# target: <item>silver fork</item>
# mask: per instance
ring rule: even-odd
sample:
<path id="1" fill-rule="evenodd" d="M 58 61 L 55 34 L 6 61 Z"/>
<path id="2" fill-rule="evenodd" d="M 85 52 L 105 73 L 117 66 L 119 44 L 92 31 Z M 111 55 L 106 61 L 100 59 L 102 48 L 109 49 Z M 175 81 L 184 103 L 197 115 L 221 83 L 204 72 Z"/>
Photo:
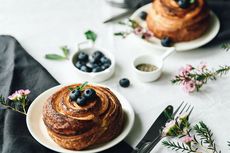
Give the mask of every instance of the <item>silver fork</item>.
<path id="1" fill-rule="evenodd" d="M 186 103 L 182 102 L 175 111 L 172 116 L 172 118 L 177 119 L 179 116 L 180 115 L 183 113 L 188 112 L 188 114 L 189 116 L 192 112 L 194 108 L 193 106 L 189 105 L 187 104 L 189 103 Z M 162 136 L 160 132 L 159 136 L 148 145 L 147 145 L 142 148 L 139 149 L 137 153 L 150 153 L 151 150 L 157 145 L 159 141 L 165 137 L 166 136 Z"/>

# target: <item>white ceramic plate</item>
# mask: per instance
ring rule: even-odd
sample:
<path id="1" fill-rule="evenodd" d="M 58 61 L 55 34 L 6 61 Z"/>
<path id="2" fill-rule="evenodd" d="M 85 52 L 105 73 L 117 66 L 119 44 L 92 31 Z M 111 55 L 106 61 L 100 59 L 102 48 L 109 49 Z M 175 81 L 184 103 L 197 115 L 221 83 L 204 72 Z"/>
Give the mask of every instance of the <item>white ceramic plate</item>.
<path id="1" fill-rule="evenodd" d="M 211 17 L 211 21 L 208 29 L 205 34 L 204 34 L 200 37 L 194 40 L 186 42 L 175 43 L 174 45 L 176 49 L 176 51 L 186 51 L 194 49 L 202 46 L 206 44 L 212 40 L 218 33 L 220 28 L 220 22 L 217 16 L 211 11 L 210 13 Z M 140 12 L 145 11 L 146 13 L 150 9 L 152 4 L 148 4 L 144 6 L 135 11 L 131 17 L 130 18 L 139 22 L 143 27 L 147 28 L 147 26 L 146 22 L 140 19 L 139 16 Z M 163 48 L 160 42 L 160 39 L 156 38 L 152 39 L 154 40 L 150 42 L 143 39 L 134 34 L 130 35 L 141 40 L 146 44 L 150 44 L 151 45 L 155 48 L 157 49 L 161 49 Z"/>
<path id="2" fill-rule="evenodd" d="M 134 112 L 131 106 L 127 100 L 121 95 L 117 92 L 113 90 L 112 90 L 116 96 L 117 96 L 121 103 L 123 110 L 125 114 L 126 120 L 122 133 L 117 137 L 111 141 L 107 143 L 100 145 L 94 147 L 86 150 L 80 151 L 75 151 L 66 149 L 61 147 L 52 140 L 49 136 L 46 128 L 43 122 L 42 117 L 42 111 L 43 105 L 49 96 L 51 95 L 58 90 L 64 86 L 60 85 L 49 89 L 38 96 L 31 104 L 27 113 L 27 119 L 26 117 L 27 126 L 31 134 L 39 143 L 48 148 L 55 151 L 65 153 L 90 153 L 102 151 L 107 149 L 115 145 L 121 141 L 127 136 L 131 129 L 133 125 L 134 121 Z"/>

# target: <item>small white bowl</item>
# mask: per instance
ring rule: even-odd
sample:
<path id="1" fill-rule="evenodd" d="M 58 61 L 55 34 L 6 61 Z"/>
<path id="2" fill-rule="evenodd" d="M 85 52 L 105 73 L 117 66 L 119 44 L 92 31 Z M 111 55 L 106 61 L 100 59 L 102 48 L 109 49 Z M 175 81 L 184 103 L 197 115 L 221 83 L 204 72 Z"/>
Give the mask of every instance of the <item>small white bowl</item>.
<path id="1" fill-rule="evenodd" d="M 151 82 L 156 80 L 161 76 L 164 63 L 164 60 L 170 55 L 176 51 L 174 47 L 169 47 L 162 56 L 158 57 L 151 54 L 142 55 L 135 58 L 133 62 L 133 69 L 135 74 L 140 81 L 145 82 Z M 149 72 L 147 72 L 139 70 L 136 67 L 140 64 L 149 64 L 153 65 L 157 67 L 157 69 Z"/>
<path id="2" fill-rule="evenodd" d="M 115 59 L 114 57 L 108 50 L 101 48 L 93 46 L 81 49 L 79 49 L 72 57 L 72 64 L 74 67 L 76 71 L 77 76 L 78 76 L 84 80 L 86 81 L 95 82 L 101 82 L 106 80 L 112 76 L 115 70 Z M 77 55 L 80 51 L 83 52 L 88 53 L 86 54 L 90 55 L 97 50 L 102 52 L 105 56 L 111 60 L 111 66 L 106 69 L 100 72 L 84 72 L 80 70 L 76 67 L 75 66 L 76 60 L 77 62 Z"/>
<path id="3" fill-rule="evenodd" d="M 163 65 L 163 61 L 158 58 L 157 57 L 152 55 L 146 54 L 147 55 L 142 55 L 134 59 L 133 66 L 134 71 L 136 76 L 140 81 L 145 82 L 151 82 L 156 80 L 161 76 Z M 137 69 L 136 66 L 140 64 L 150 64 L 156 66 L 157 68 L 156 70 L 148 72 L 142 71 Z"/>

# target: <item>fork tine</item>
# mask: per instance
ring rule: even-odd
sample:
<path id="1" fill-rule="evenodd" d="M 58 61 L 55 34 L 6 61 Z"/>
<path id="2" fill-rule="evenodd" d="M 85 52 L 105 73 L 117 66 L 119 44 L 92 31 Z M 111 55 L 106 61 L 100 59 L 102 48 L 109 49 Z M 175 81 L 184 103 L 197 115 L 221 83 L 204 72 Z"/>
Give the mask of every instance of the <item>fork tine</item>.
<path id="1" fill-rule="evenodd" d="M 173 116 L 175 116 L 181 107 L 184 103 L 184 101 L 182 101 L 182 102 L 178 108 L 177 108 L 173 114 Z"/>
<path id="2" fill-rule="evenodd" d="M 186 111 L 187 112 L 188 112 L 191 106 L 190 104 Z"/>
<path id="3" fill-rule="evenodd" d="M 180 111 L 179 115 L 182 114 L 186 107 L 187 107 L 188 103 L 187 102 L 181 111 Z"/>
<path id="4" fill-rule="evenodd" d="M 189 117 L 192 112 L 194 108 L 194 106 L 193 106 L 190 111 L 188 115 Z"/>

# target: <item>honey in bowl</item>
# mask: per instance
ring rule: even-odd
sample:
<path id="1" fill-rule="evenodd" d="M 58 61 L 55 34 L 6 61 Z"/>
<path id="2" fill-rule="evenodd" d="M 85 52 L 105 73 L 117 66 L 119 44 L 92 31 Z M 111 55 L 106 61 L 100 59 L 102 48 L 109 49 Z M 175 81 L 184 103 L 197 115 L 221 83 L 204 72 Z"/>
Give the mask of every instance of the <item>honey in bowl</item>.
<path id="1" fill-rule="evenodd" d="M 137 69 L 144 72 L 150 72 L 154 71 L 158 69 L 158 67 L 152 64 L 142 63 L 143 64 L 139 64 L 136 66 L 136 70 Z"/>

